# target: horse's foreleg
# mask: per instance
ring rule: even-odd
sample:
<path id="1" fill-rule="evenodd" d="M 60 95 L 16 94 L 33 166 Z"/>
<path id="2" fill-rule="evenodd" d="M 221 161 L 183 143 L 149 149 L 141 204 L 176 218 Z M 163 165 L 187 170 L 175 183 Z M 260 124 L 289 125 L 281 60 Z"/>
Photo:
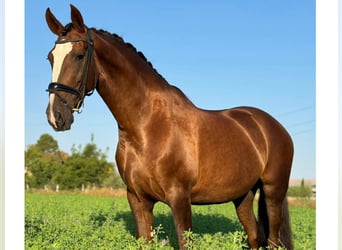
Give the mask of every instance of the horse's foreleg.
<path id="1" fill-rule="evenodd" d="M 148 241 L 152 240 L 153 220 L 153 213 L 152 213 L 155 202 L 150 200 L 144 199 L 138 199 L 138 197 L 134 194 L 129 191 L 127 191 L 127 196 L 131 210 L 132 210 L 135 219 L 136 227 L 136 237 L 138 238 L 143 237 Z"/>
<path id="2" fill-rule="evenodd" d="M 178 192 L 174 192 L 174 194 L 170 200 L 169 198 L 169 204 L 171 208 L 178 239 L 179 247 L 181 249 L 185 249 L 185 245 L 184 232 L 190 230 L 192 227 L 192 218 L 191 205 L 190 194 L 183 190 L 178 190 Z"/>
<path id="3" fill-rule="evenodd" d="M 249 244 L 251 249 L 259 249 L 259 243 L 257 227 L 257 223 L 253 210 L 253 205 L 254 195 L 252 191 L 249 191 L 245 196 L 238 199 L 234 201 L 234 204 L 236 208 L 237 215 L 247 234 Z"/>

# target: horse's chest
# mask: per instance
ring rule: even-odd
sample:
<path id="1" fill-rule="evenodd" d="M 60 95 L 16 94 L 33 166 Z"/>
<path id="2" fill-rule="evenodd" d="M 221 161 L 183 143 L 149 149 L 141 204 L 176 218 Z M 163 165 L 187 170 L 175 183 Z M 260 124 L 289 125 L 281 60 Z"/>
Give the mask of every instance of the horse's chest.
<path id="1" fill-rule="evenodd" d="M 119 143 L 116 156 L 117 160 L 117 164 L 121 175 L 128 188 L 134 193 L 143 195 L 146 194 L 164 202 L 167 191 L 178 183 L 191 183 L 196 176 L 197 171 L 194 170 L 193 166 L 184 152 L 171 147 L 167 149 L 149 147 L 145 150 L 138 149 L 132 146 L 128 143 Z"/>

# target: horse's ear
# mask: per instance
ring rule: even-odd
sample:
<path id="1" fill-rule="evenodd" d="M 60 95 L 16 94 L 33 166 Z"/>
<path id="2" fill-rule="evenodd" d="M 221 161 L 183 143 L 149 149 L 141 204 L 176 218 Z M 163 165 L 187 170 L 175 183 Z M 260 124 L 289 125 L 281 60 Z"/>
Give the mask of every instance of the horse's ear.
<path id="1" fill-rule="evenodd" d="M 63 29 L 63 26 L 52 13 L 49 8 L 48 8 L 45 15 L 47 23 L 50 29 L 54 34 L 59 35 L 60 35 Z"/>
<path id="2" fill-rule="evenodd" d="M 81 33 L 85 32 L 85 27 L 82 16 L 80 12 L 77 8 L 72 5 L 70 5 L 71 9 L 71 17 L 72 23 L 74 27 L 75 28 Z"/>

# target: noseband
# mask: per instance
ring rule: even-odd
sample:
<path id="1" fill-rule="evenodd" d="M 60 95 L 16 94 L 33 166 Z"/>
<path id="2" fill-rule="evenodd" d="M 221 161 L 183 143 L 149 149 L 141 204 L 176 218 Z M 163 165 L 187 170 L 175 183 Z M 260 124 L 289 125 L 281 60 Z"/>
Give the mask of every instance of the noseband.
<path id="1" fill-rule="evenodd" d="M 51 82 L 46 90 L 49 94 L 53 93 L 58 96 L 64 105 L 69 106 L 68 102 L 58 93 L 61 92 L 66 92 L 77 96 L 78 101 L 75 107 L 70 107 L 72 111 L 81 112 L 81 107 L 83 103 L 85 96 L 89 96 L 93 94 L 97 86 L 96 67 L 94 63 L 95 81 L 94 88 L 87 92 L 86 88 L 88 77 L 90 64 L 93 56 L 94 44 L 91 35 L 91 31 L 87 29 L 87 38 L 85 39 L 79 38 L 81 39 L 73 39 L 57 41 L 56 40 L 55 44 L 61 44 L 71 42 L 76 42 L 83 41 L 88 43 L 88 48 L 85 67 L 84 68 L 81 80 L 80 88 L 78 89 L 68 86 L 59 82 Z"/>

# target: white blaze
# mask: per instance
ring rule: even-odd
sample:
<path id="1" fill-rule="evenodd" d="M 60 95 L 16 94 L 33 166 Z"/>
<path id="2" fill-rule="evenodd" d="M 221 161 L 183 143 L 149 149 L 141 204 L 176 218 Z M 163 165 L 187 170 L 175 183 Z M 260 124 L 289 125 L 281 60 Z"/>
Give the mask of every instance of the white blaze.
<path id="1" fill-rule="evenodd" d="M 72 49 L 73 46 L 71 42 L 65 42 L 67 43 L 57 44 L 52 52 L 54 60 L 53 66 L 52 73 L 52 82 L 57 82 L 58 80 L 65 57 L 69 54 Z M 53 106 L 55 97 L 55 93 L 51 93 L 49 102 L 50 106 L 50 121 L 55 128 L 57 128 L 56 121 L 53 111 Z"/>
<path id="2" fill-rule="evenodd" d="M 53 58 L 53 62 L 54 61 L 53 65 L 52 78 L 52 82 L 57 82 L 65 57 L 69 54 L 72 49 L 73 46 L 71 42 L 65 42 L 67 43 L 57 44 L 52 52 L 54 60 Z"/>
<path id="3" fill-rule="evenodd" d="M 51 93 L 50 96 L 49 104 L 50 104 L 49 110 L 50 114 L 49 119 L 52 125 L 56 128 L 57 128 L 56 121 L 55 116 L 54 118 L 53 107 L 53 103 L 55 98 L 55 94 L 53 93 Z"/>

